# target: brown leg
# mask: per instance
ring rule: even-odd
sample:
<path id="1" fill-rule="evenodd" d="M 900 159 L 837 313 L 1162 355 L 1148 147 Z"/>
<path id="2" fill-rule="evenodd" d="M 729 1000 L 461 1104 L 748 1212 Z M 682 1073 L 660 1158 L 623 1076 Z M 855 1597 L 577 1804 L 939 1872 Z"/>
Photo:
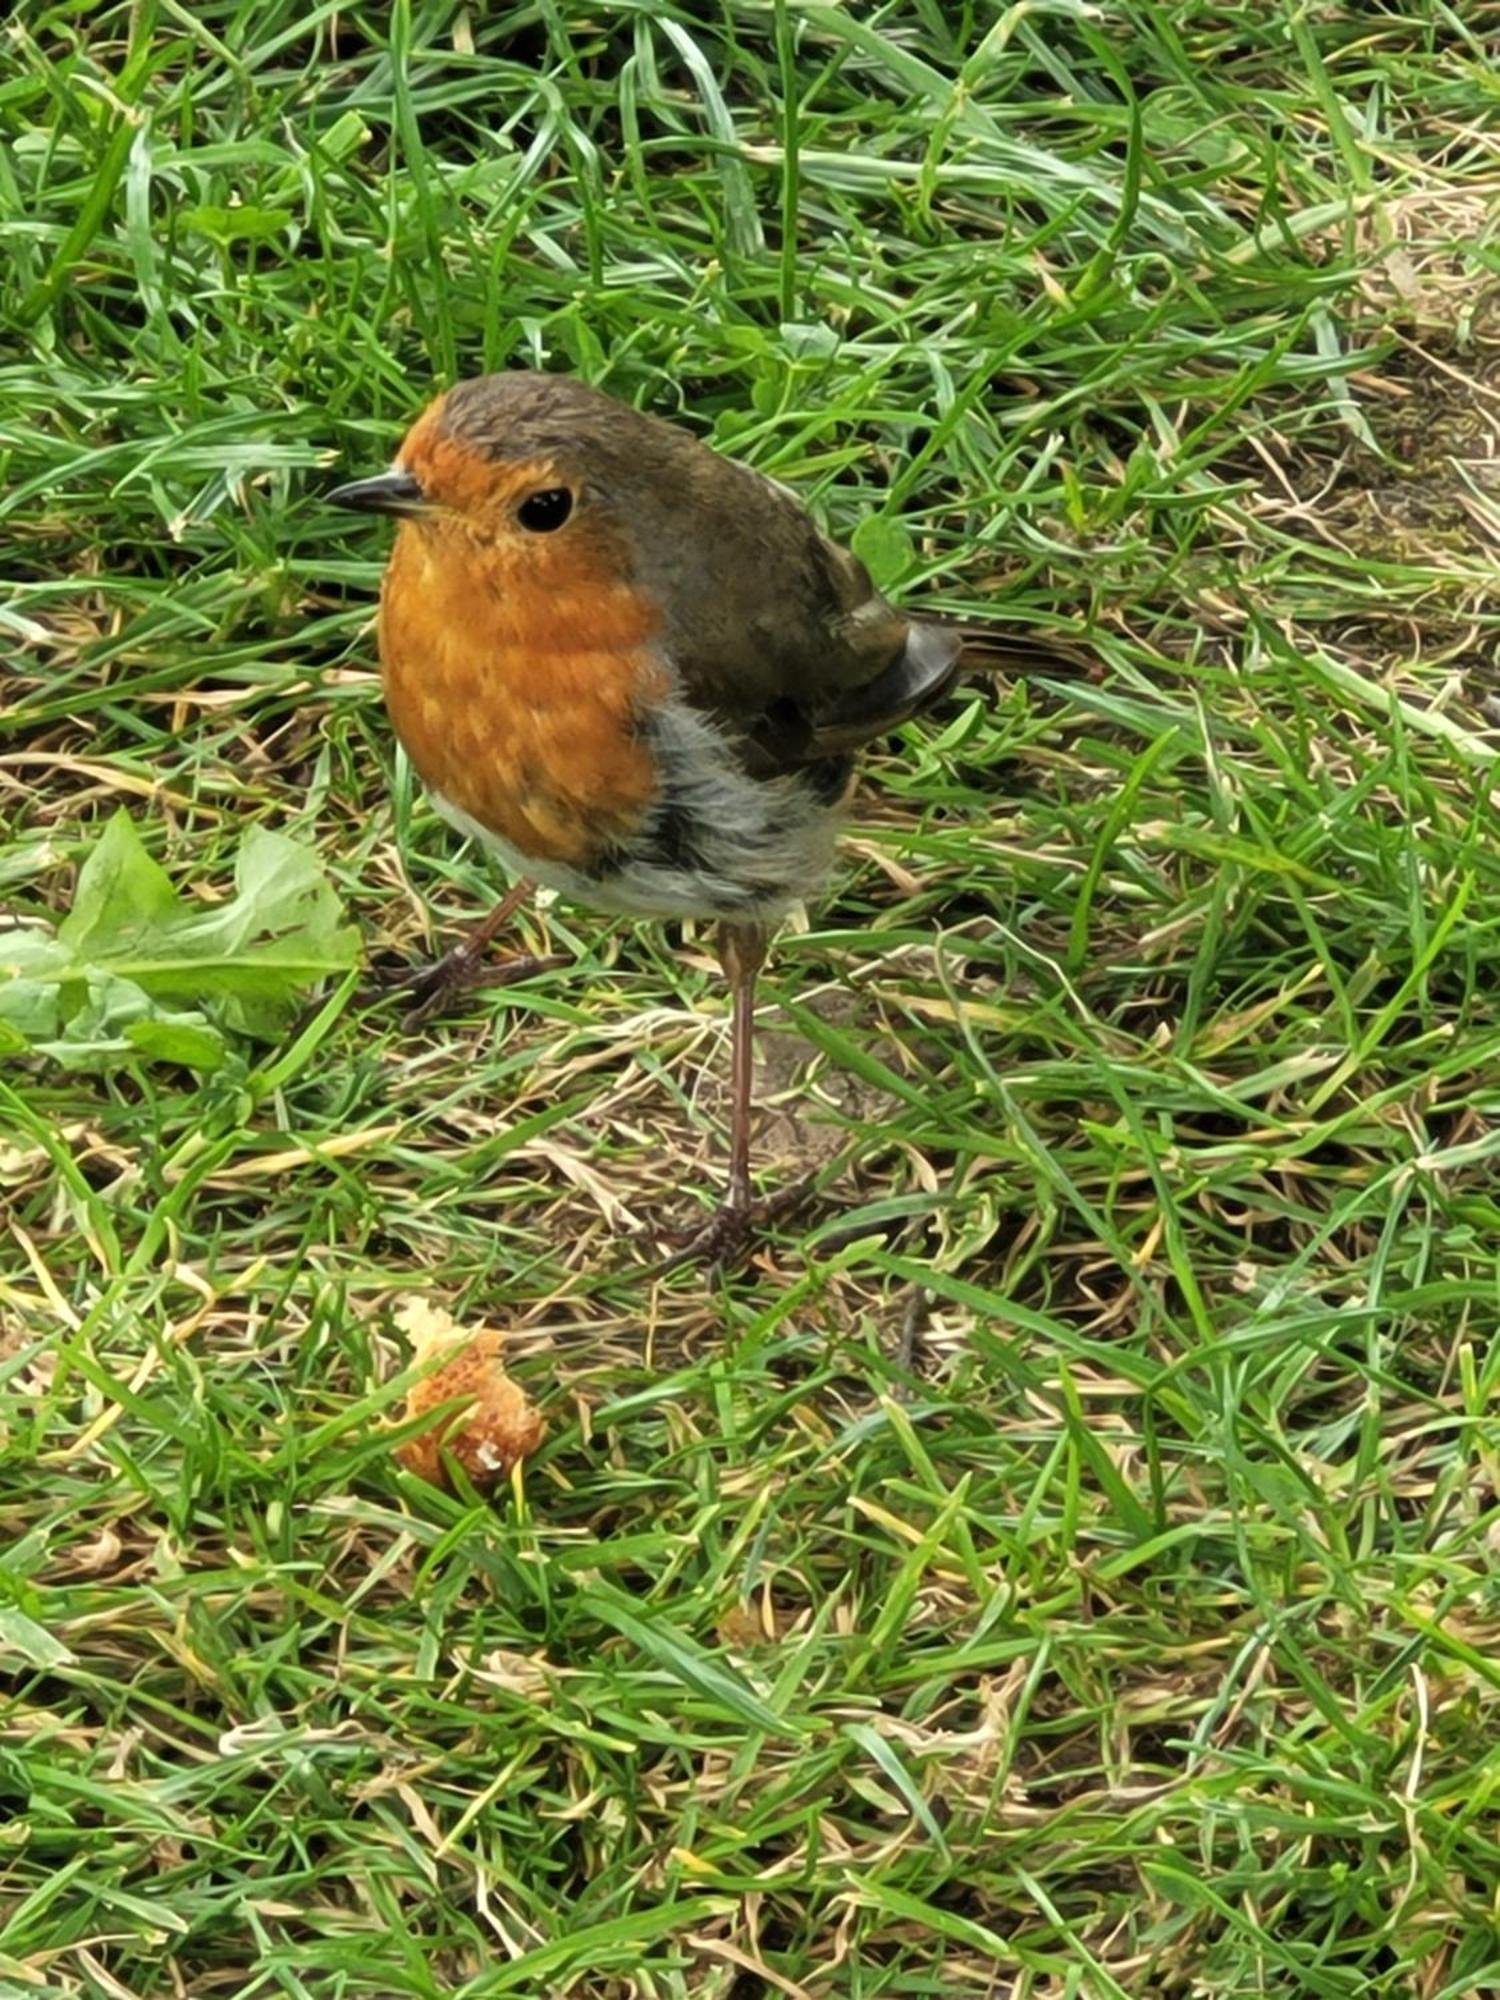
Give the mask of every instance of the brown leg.
<path id="1" fill-rule="evenodd" d="M 454 947 L 434 962 L 400 969 L 381 983 L 404 990 L 415 1002 L 406 1015 L 406 1025 L 416 1027 L 432 1017 L 463 992 L 479 985 L 503 985 L 567 963 L 566 958 L 517 954 L 488 969 L 484 963 L 486 951 L 520 905 L 534 893 L 535 884 L 525 878 L 514 885 L 485 917 L 471 927 Z"/>
<path id="2" fill-rule="evenodd" d="M 732 1075 L 729 1170 L 725 1196 L 711 1220 L 666 1260 L 651 1268 L 654 1276 L 688 1263 L 731 1266 L 747 1252 L 761 1223 L 800 1203 L 807 1191 L 802 1183 L 767 1202 L 755 1202 L 749 1174 L 753 1101 L 754 1014 L 756 979 L 766 955 L 768 934 L 764 925 L 726 922 L 721 925 L 716 943 L 732 997 Z"/>
<path id="3" fill-rule="evenodd" d="M 756 980 L 766 956 L 768 939 L 765 926 L 722 924 L 717 939 L 720 959 L 732 995 L 732 1080 L 729 1175 L 722 1211 L 750 1213 L 752 1205 L 750 1158 L 754 1041 L 754 1015 Z"/>

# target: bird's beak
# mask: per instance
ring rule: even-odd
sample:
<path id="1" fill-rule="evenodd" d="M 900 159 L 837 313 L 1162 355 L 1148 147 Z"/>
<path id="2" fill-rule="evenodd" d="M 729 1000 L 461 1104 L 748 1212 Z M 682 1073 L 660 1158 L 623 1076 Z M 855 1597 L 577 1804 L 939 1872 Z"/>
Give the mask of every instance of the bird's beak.
<path id="1" fill-rule="evenodd" d="M 381 474 L 341 485 L 324 496 L 330 504 L 356 511 L 406 516 L 423 512 L 426 504 L 422 487 L 414 477 L 400 470 L 392 470 Z"/>

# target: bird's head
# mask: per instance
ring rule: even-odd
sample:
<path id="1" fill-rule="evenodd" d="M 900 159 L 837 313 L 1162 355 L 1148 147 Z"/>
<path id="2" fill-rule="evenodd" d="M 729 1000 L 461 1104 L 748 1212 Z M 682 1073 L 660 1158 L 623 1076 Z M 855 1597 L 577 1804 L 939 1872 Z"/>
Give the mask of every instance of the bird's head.
<path id="1" fill-rule="evenodd" d="M 399 517 L 425 536 L 462 539 L 499 553 L 511 564 L 550 568 L 556 559 L 612 556 L 607 568 L 617 572 L 629 537 L 630 489 L 651 473 L 641 458 L 666 430 L 587 385 L 567 377 L 517 372 L 471 378 L 438 397 L 413 424 L 388 471 L 340 486 L 326 497 L 338 507 Z"/>

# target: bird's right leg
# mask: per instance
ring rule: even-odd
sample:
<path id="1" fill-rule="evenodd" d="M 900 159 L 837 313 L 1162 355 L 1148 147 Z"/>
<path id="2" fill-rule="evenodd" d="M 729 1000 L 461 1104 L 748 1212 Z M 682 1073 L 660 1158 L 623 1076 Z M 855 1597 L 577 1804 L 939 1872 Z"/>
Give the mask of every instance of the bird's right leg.
<path id="1" fill-rule="evenodd" d="M 729 1166 L 726 1192 L 708 1223 L 691 1232 L 674 1253 L 649 1269 L 654 1278 L 688 1263 L 731 1269 L 754 1247 L 762 1227 L 805 1202 L 809 1183 L 803 1182 L 763 1201 L 755 1199 L 750 1172 L 752 1126 L 754 1117 L 753 1074 L 754 1024 L 756 981 L 767 952 L 768 932 L 763 924 L 727 921 L 719 926 L 719 955 L 732 995 L 732 1076 Z"/>

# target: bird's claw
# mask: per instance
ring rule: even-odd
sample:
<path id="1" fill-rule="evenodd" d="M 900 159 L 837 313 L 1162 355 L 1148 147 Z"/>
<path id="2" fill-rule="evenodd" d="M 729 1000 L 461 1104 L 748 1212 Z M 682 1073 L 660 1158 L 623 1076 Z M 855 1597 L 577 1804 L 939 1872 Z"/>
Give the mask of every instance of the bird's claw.
<path id="1" fill-rule="evenodd" d="M 810 1176 L 771 1196 L 747 1202 L 725 1199 L 705 1224 L 664 1233 L 678 1244 L 666 1257 L 650 1267 L 647 1276 L 659 1277 L 690 1264 L 730 1272 L 743 1263 L 766 1229 L 804 1206 L 813 1186 Z"/>
<path id="2" fill-rule="evenodd" d="M 444 1011 L 448 1004 L 474 989 L 509 985 L 562 967 L 569 962 L 565 956 L 520 954 L 489 964 L 461 943 L 435 961 L 422 964 L 374 968 L 370 981 L 381 993 L 403 993 L 413 1001 L 402 1018 L 407 1029 L 417 1029 Z"/>

